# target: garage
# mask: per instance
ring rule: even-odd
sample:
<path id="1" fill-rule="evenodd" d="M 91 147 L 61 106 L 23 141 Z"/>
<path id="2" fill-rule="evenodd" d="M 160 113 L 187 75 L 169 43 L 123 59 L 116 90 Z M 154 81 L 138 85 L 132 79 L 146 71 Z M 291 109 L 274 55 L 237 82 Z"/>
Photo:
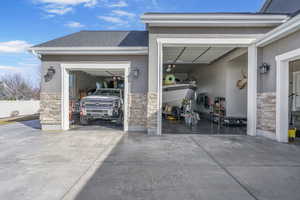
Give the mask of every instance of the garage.
<path id="1" fill-rule="evenodd" d="M 193 46 L 172 46 L 163 48 L 163 69 L 162 92 L 162 134 L 224 134 L 247 135 L 247 67 L 248 63 L 247 49 L 235 47 Z"/>
<path id="2" fill-rule="evenodd" d="M 69 73 L 69 123 L 71 129 L 93 129 L 97 130 L 102 129 L 112 129 L 123 130 L 124 120 L 124 70 L 114 69 L 92 70 L 94 69 L 85 69 L 83 70 L 70 70 Z"/>
<path id="3" fill-rule="evenodd" d="M 65 129 L 84 130 L 117 130 L 124 131 L 127 125 L 125 122 L 127 118 L 127 114 L 128 105 L 127 101 L 128 93 L 128 73 L 129 63 L 115 62 L 107 62 L 109 63 L 87 64 L 67 64 L 63 65 L 62 80 L 64 89 L 63 110 L 64 108 L 63 116 Z"/>

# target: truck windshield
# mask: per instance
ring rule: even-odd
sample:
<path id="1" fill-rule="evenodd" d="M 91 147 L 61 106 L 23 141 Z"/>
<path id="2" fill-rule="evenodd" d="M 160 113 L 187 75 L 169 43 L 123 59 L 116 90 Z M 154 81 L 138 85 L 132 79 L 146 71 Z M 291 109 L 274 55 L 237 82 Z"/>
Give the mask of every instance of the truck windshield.
<path id="1" fill-rule="evenodd" d="M 120 97 L 120 91 L 118 90 L 98 90 L 94 92 L 93 95 L 110 96 L 116 96 Z"/>

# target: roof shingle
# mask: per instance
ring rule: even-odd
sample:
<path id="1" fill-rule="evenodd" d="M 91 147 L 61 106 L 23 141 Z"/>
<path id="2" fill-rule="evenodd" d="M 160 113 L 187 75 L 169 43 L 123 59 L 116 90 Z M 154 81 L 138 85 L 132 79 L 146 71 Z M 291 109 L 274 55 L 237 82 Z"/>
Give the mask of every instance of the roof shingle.
<path id="1" fill-rule="evenodd" d="M 59 38 L 40 44 L 33 46 L 36 47 L 148 47 L 148 31 L 81 31 Z"/>

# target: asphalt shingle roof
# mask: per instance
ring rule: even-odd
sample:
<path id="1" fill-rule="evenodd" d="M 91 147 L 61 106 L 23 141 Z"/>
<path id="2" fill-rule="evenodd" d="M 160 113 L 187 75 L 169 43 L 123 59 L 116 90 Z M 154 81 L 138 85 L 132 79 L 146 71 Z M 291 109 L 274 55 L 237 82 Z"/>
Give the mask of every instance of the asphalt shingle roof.
<path id="1" fill-rule="evenodd" d="M 148 47 L 148 32 L 146 31 L 81 31 L 59 38 L 34 46 L 35 47 Z"/>

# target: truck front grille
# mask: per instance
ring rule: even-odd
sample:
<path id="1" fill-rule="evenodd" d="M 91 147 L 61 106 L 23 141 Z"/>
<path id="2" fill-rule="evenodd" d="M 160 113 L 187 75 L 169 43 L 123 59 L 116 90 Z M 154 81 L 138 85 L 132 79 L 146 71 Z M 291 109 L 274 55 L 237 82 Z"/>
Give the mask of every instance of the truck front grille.
<path id="1" fill-rule="evenodd" d="M 86 108 L 109 108 L 113 107 L 113 103 L 112 102 L 106 103 L 100 102 L 102 103 L 87 102 L 85 104 Z"/>
<path id="2" fill-rule="evenodd" d="M 108 111 L 106 110 L 87 110 L 87 112 L 92 113 L 108 113 Z"/>

